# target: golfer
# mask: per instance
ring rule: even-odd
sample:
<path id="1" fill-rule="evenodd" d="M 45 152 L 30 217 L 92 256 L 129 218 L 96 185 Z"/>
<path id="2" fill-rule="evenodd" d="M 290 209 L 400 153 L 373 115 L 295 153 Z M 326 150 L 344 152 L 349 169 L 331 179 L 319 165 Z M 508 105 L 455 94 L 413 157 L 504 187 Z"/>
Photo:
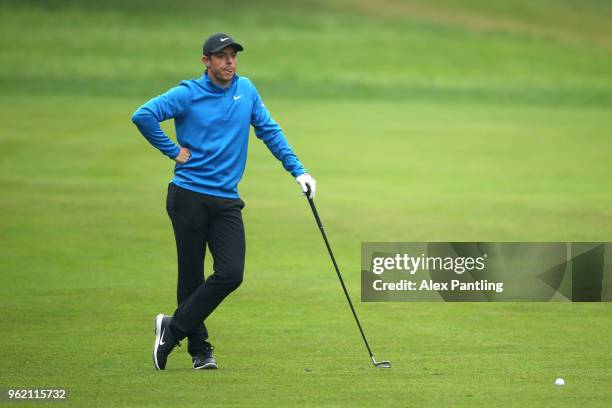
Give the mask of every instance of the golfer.
<path id="1" fill-rule="evenodd" d="M 316 182 L 305 170 L 288 143 L 280 127 L 271 117 L 255 87 L 249 79 L 236 74 L 238 52 L 245 49 L 226 33 L 216 33 L 204 42 L 202 61 L 207 69 L 199 79 L 186 80 L 163 94 L 148 101 L 133 114 L 132 120 L 147 140 L 162 153 L 176 162 L 174 176 L 169 184 L 166 205 L 175 235 L 178 262 L 177 307 L 172 316 L 157 315 L 155 319 L 155 341 L 153 349 L 153 358 L 156 369 L 164 370 L 168 356 L 181 339 L 188 338 L 188 349 L 195 369 L 210 369 L 217 368 L 205 323 L 207 318 L 227 296 L 242 283 L 245 258 L 245 237 L 241 210 L 245 207 L 236 189 L 245 169 L 250 125 L 254 127 L 255 133 L 300 185 L 303 192 L 314 198 Z M 178 146 L 160 128 L 159 122 L 174 118 Z M 204 281 L 204 259 L 206 245 L 210 250 L 214 262 L 212 274 Z"/>

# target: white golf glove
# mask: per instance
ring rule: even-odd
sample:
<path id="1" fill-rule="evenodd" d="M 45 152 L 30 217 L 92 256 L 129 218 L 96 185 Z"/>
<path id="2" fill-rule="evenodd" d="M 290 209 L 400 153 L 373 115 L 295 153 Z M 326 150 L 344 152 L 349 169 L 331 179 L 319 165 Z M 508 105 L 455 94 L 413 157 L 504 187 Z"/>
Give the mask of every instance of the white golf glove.
<path id="1" fill-rule="evenodd" d="M 309 174 L 305 173 L 295 178 L 297 179 L 296 180 L 300 185 L 302 189 L 303 194 L 305 195 L 308 190 L 308 186 L 310 189 L 310 193 L 309 197 L 310 199 L 314 199 L 316 190 L 316 183 L 315 179 L 310 176 Z"/>

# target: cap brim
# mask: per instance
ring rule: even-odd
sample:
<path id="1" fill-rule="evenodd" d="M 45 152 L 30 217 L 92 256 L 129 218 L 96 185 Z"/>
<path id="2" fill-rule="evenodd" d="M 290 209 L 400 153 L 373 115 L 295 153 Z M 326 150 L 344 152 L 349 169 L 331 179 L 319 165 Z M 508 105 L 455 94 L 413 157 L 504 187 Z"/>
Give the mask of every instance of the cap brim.
<path id="1" fill-rule="evenodd" d="M 242 45 L 238 43 L 234 42 L 227 44 L 223 44 L 216 48 L 210 51 L 211 54 L 219 52 L 226 48 L 231 47 L 235 49 L 237 51 L 243 51 L 244 49 Z"/>

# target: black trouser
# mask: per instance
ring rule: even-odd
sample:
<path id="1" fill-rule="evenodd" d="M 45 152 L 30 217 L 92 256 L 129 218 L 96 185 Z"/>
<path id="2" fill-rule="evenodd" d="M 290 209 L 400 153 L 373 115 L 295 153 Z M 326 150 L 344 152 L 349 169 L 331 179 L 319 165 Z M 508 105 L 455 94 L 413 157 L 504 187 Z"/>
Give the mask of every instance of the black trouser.
<path id="1" fill-rule="evenodd" d="M 230 199 L 206 195 L 182 188 L 170 182 L 167 198 L 167 211 L 172 222 L 177 247 L 178 267 L 177 299 L 178 307 L 174 313 L 170 329 L 178 340 L 189 337 L 189 353 L 194 355 L 201 351 L 208 334 L 204 321 L 226 297 L 242 283 L 245 254 L 245 238 L 241 211 L 245 203 L 240 199 Z M 204 259 L 207 244 L 213 257 L 213 273 L 204 281 Z"/>

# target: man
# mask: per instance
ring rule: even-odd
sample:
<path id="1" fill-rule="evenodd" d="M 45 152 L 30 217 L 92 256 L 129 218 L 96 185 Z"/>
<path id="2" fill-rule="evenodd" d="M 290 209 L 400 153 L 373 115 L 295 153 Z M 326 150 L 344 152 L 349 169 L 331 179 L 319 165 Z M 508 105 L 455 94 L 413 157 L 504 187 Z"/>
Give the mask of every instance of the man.
<path id="1" fill-rule="evenodd" d="M 207 69 L 201 78 L 181 82 L 178 86 L 147 102 L 134 113 L 132 119 L 140 131 L 151 144 L 176 162 L 173 179 L 169 185 L 166 205 L 175 235 L 178 261 L 177 308 L 172 317 L 159 314 L 155 319 L 154 365 L 158 369 L 165 370 L 168 355 L 183 338 L 188 337 L 188 349 L 195 369 L 209 369 L 217 367 L 204 321 L 227 296 L 241 284 L 243 276 L 245 249 L 244 229 L 241 213 L 244 203 L 239 197 L 237 187 L 245 168 L 250 124 L 254 127 L 256 136 L 263 141 L 288 172 L 294 176 L 304 192 L 314 198 L 316 182 L 307 173 L 287 142 L 280 127 L 271 117 L 251 80 L 236 75 L 237 53 L 245 49 L 227 34 L 218 33 L 209 37 L 204 44 L 202 61 Z M 160 129 L 159 122 L 174 118 L 179 147 Z M 213 274 L 204 280 L 203 269 L 206 244 L 214 258 Z"/>

